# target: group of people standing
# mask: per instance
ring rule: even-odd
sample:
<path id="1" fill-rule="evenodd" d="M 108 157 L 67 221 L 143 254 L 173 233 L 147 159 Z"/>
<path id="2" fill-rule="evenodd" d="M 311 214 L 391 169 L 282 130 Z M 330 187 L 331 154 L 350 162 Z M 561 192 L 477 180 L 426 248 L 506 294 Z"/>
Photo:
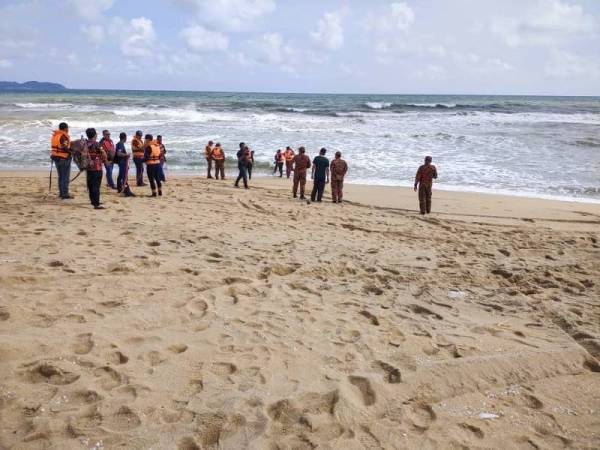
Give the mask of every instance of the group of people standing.
<path id="1" fill-rule="evenodd" d="M 106 172 L 107 188 L 113 189 L 127 197 L 135 196 L 129 185 L 128 178 L 130 155 L 126 150 L 127 134 L 121 131 L 117 145 L 112 140 L 109 130 L 103 130 L 102 137 L 99 141 L 95 128 L 86 129 L 86 138 L 72 142 L 69 135 L 68 123 L 62 122 L 53 133 L 51 140 L 51 159 L 56 168 L 58 176 L 59 197 L 64 200 L 72 199 L 69 190 L 71 165 L 75 156 L 80 171 L 86 170 L 87 185 L 90 202 L 95 209 L 104 209 L 100 201 L 100 193 L 103 175 L 103 167 Z M 137 131 L 131 141 L 131 152 L 136 169 L 136 186 L 146 186 L 143 179 L 144 170 L 145 166 L 153 197 L 162 196 L 162 183 L 166 181 L 164 170 L 164 164 L 166 160 L 166 149 L 159 134 L 155 140 L 151 134 L 143 135 L 142 131 Z M 116 186 L 113 177 L 113 170 L 115 163 L 119 169 Z"/>
<path id="2" fill-rule="evenodd" d="M 129 161 L 132 154 L 136 170 L 136 186 L 147 186 L 144 182 L 144 165 L 146 170 L 152 197 L 162 196 L 162 185 L 166 180 L 164 169 L 166 158 L 166 149 L 159 134 L 155 140 L 151 134 L 144 135 L 139 129 L 131 140 L 131 156 L 126 150 L 127 135 L 122 131 L 119 136 L 119 140 L 115 146 L 108 130 L 103 130 L 101 139 L 97 141 L 97 132 L 93 127 L 86 130 L 86 139 L 70 142 L 68 123 L 61 122 L 53 134 L 51 140 L 51 159 L 55 166 L 58 174 L 59 197 L 64 200 L 74 198 L 69 193 L 70 171 L 73 155 L 77 157 L 77 164 L 80 170 L 86 170 L 88 192 L 92 206 L 96 209 L 103 209 L 100 199 L 100 191 L 103 175 L 103 167 L 106 172 L 107 188 L 114 189 L 126 196 L 135 196 L 131 190 L 128 181 Z M 342 158 L 341 152 L 337 151 L 332 162 L 326 157 L 327 149 L 321 148 L 318 155 L 311 161 L 303 146 L 299 147 L 297 155 L 289 145 L 284 151 L 278 150 L 274 156 L 273 174 L 279 173 L 279 177 L 283 177 L 284 164 L 287 178 L 293 175 L 292 196 L 304 200 L 308 169 L 311 169 L 311 178 L 313 182 L 311 201 L 321 202 L 327 184 L 331 183 L 331 196 L 334 203 L 342 203 L 344 179 L 348 171 L 348 164 Z M 427 156 L 423 165 L 419 167 L 415 178 L 414 189 L 418 194 L 421 214 L 429 214 L 431 210 L 432 187 L 433 179 L 437 178 L 437 169 L 432 163 L 432 158 Z M 225 179 L 225 152 L 220 144 L 209 141 L 205 147 L 204 157 L 207 163 L 207 178 L 213 178 L 212 171 L 214 166 L 216 179 Z M 244 189 L 248 189 L 248 180 L 252 178 L 252 172 L 254 164 L 254 152 L 242 141 L 236 154 L 239 173 L 234 184 L 236 189 L 243 180 Z M 115 163 L 120 168 L 115 186 L 112 173 Z"/>

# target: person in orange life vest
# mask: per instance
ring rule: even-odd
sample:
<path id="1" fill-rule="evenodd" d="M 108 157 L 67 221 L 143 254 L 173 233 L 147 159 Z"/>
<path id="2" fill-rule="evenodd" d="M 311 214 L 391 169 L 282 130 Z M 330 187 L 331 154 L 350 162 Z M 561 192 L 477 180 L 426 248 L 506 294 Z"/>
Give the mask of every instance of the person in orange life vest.
<path id="1" fill-rule="evenodd" d="M 59 197 L 64 200 L 74 198 L 69 193 L 70 171 L 72 159 L 68 124 L 64 122 L 59 124 L 58 130 L 53 131 L 51 142 L 51 159 L 56 167 L 58 178 Z"/>
<path id="2" fill-rule="evenodd" d="M 136 169 L 136 182 L 137 186 L 144 186 L 146 185 L 143 180 L 144 168 L 144 143 L 142 139 L 143 134 L 142 131 L 138 130 L 132 140 L 131 145 L 132 153 L 134 162 Z"/>
<path id="3" fill-rule="evenodd" d="M 90 201 L 94 208 L 95 209 L 104 209 L 100 202 L 100 191 L 103 173 L 102 169 L 103 163 L 107 162 L 107 156 L 105 151 L 101 145 L 97 142 L 97 131 L 93 128 L 88 128 L 86 131 L 86 135 L 88 139 L 85 144 L 89 158 L 88 166 L 86 167 L 87 185 Z"/>
<path id="4" fill-rule="evenodd" d="M 163 167 L 166 161 L 166 149 L 162 141 L 162 136 L 158 134 L 156 139 L 159 145 L 161 152 L 160 160 L 159 175 L 162 182 L 166 182 L 166 180 L 164 172 L 164 167 Z"/>
<path id="5" fill-rule="evenodd" d="M 293 192 L 293 197 L 296 198 L 297 196 L 298 188 L 300 188 L 300 199 L 305 199 L 305 190 L 307 170 L 311 167 L 311 162 L 309 157 L 305 153 L 305 148 L 300 146 L 299 150 L 299 154 L 295 155 L 293 161 L 294 165 Z"/>
<path id="6" fill-rule="evenodd" d="M 344 178 L 348 170 L 347 164 L 341 157 L 342 155 L 340 151 L 335 152 L 335 158 L 330 164 L 330 176 L 332 196 L 332 201 L 335 203 L 341 203 L 343 196 L 343 184 Z"/>
<path id="7" fill-rule="evenodd" d="M 274 157 L 274 167 L 273 174 L 275 174 L 278 170 L 281 178 L 283 174 L 284 156 L 281 150 L 282 149 L 278 149 Z"/>
<path id="8" fill-rule="evenodd" d="M 211 139 L 205 147 L 205 157 L 207 164 L 207 176 L 208 180 L 213 178 L 211 172 L 212 172 L 213 160 L 211 156 L 211 155 L 213 148 L 213 142 Z"/>
<path id="9" fill-rule="evenodd" d="M 211 158 L 215 164 L 215 178 L 218 179 L 220 174 L 222 180 L 226 179 L 225 178 L 224 166 L 225 158 L 225 154 L 222 148 L 220 143 L 217 143 L 211 152 Z"/>
<path id="10" fill-rule="evenodd" d="M 418 194 L 420 210 L 421 215 L 423 215 L 431 213 L 431 207 L 432 191 L 433 179 L 437 179 L 438 176 L 436 167 L 432 163 L 432 156 L 426 156 L 425 159 L 424 164 L 419 167 L 415 178 L 414 187 L 414 191 L 418 191 Z"/>
<path id="11" fill-rule="evenodd" d="M 114 165 L 115 147 L 113 142 L 110 137 L 110 133 L 107 129 L 102 131 L 103 136 L 99 143 L 103 148 L 107 155 L 107 160 L 104 165 L 106 172 L 107 186 L 111 189 L 116 189 L 113 178 L 112 174 Z"/>
<path id="12" fill-rule="evenodd" d="M 162 186 L 160 176 L 160 146 L 158 142 L 154 140 L 152 134 L 146 134 L 144 144 L 144 156 L 143 160 L 146 164 L 147 174 L 152 192 L 152 197 L 156 197 L 158 189 L 158 195 L 162 197 Z"/>
<path id="13" fill-rule="evenodd" d="M 286 167 L 286 174 L 287 178 L 290 178 L 291 173 L 293 169 L 294 162 L 294 158 L 295 154 L 291 147 L 287 146 L 284 155 Z"/>

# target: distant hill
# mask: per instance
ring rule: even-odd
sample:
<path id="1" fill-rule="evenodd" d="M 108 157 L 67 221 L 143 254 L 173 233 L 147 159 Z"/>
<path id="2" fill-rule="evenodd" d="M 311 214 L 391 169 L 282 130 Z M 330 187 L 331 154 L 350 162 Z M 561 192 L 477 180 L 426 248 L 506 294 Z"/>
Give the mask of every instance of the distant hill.
<path id="1" fill-rule="evenodd" d="M 51 92 L 65 91 L 67 88 L 60 84 L 47 82 L 29 81 L 22 83 L 15 82 L 9 81 L 0 81 L 0 92 L 28 91 Z"/>

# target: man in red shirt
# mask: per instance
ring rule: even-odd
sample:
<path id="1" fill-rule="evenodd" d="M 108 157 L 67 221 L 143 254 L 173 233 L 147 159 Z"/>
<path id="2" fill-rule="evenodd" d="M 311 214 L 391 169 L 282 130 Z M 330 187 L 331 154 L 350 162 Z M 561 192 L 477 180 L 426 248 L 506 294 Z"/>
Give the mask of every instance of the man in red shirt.
<path id="1" fill-rule="evenodd" d="M 438 176 L 436 167 L 432 163 L 432 156 L 426 156 L 424 164 L 420 166 L 416 174 L 414 186 L 414 192 L 418 191 L 420 209 L 420 213 L 423 215 L 431 213 L 431 207 L 432 189 L 433 179 L 437 179 Z"/>

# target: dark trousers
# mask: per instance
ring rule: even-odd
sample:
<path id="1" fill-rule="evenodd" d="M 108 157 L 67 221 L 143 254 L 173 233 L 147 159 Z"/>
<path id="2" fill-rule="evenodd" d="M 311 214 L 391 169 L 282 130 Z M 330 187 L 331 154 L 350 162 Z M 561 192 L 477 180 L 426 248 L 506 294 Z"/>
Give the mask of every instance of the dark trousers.
<path id="1" fill-rule="evenodd" d="M 239 174 L 236 180 L 235 184 L 236 188 L 239 184 L 239 181 L 243 179 L 244 187 L 248 188 L 248 169 L 246 165 L 241 163 L 238 163 Z"/>
<path id="2" fill-rule="evenodd" d="M 100 205 L 100 193 L 101 185 L 103 174 L 102 170 L 96 171 L 87 170 L 86 177 L 87 175 L 87 187 L 91 204 L 96 207 Z"/>
<path id="3" fill-rule="evenodd" d="M 422 215 L 431 213 L 432 190 L 431 186 L 420 185 L 418 191 L 420 211 Z"/>
<path id="4" fill-rule="evenodd" d="M 293 182 L 293 196 L 297 197 L 298 187 L 300 191 L 300 198 L 304 198 L 305 193 L 306 177 L 306 173 L 297 174 L 299 173 L 297 171 L 294 175 Z"/>
<path id="5" fill-rule="evenodd" d="M 144 167 L 143 158 L 141 157 L 138 158 L 134 157 L 134 162 L 136 169 L 136 182 L 137 186 L 143 186 L 143 181 Z"/>
<path id="6" fill-rule="evenodd" d="M 165 161 L 163 160 L 161 160 L 159 166 L 159 176 L 161 181 L 165 183 L 166 179 L 164 171 L 164 167 Z"/>
<path id="7" fill-rule="evenodd" d="M 160 164 L 147 164 L 146 168 L 147 174 L 151 189 L 153 193 L 155 192 L 157 187 L 160 192 L 162 186 L 160 176 Z"/>
<path id="8" fill-rule="evenodd" d="M 283 162 L 278 162 L 274 164 L 276 165 L 275 166 L 273 171 L 274 175 L 278 170 L 281 178 L 283 174 Z"/>
<path id="9" fill-rule="evenodd" d="M 337 180 L 331 179 L 331 185 L 332 199 L 333 203 L 342 202 L 343 194 L 343 180 Z"/>
<path id="10" fill-rule="evenodd" d="M 127 196 L 131 196 L 132 193 L 129 187 L 128 180 L 128 175 L 129 163 L 126 159 L 119 162 L 118 165 L 119 169 L 119 173 L 117 179 L 117 189 L 119 193 L 123 193 Z"/>
<path id="11" fill-rule="evenodd" d="M 55 158 L 54 162 L 57 171 L 58 177 L 59 197 L 64 199 L 69 197 L 69 190 L 70 174 L 71 164 L 72 158 L 70 157 L 65 159 L 61 158 Z"/>
<path id="12" fill-rule="evenodd" d="M 219 174 L 221 177 L 221 179 L 225 179 L 224 164 L 224 160 L 215 160 L 215 178 L 219 180 Z"/>
<path id="13" fill-rule="evenodd" d="M 112 173 L 113 171 L 114 163 L 110 162 L 105 162 L 104 165 L 106 172 L 107 185 L 111 188 L 115 189 L 115 186 Z"/>
<path id="14" fill-rule="evenodd" d="M 247 169 L 248 177 L 251 181 L 252 177 L 253 164 L 248 164 Z"/>
<path id="15" fill-rule="evenodd" d="M 291 173 L 293 168 L 293 160 L 291 161 L 286 160 L 285 164 L 286 166 L 286 174 L 287 178 L 290 178 Z"/>
<path id="16" fill-rule="evenodd" d="M 207 164 L 207 178 L 212 178 L 212 173 L 211 175 L 212 170 L 213 162 L 212 158 L 206 158 Z"/>
<path id="17" fill-rule="evenodd" d="M 325 179 L 314 179 L 312 192 L 311 193 L 311 200 L 321 202 L 325 187 Z"/>

